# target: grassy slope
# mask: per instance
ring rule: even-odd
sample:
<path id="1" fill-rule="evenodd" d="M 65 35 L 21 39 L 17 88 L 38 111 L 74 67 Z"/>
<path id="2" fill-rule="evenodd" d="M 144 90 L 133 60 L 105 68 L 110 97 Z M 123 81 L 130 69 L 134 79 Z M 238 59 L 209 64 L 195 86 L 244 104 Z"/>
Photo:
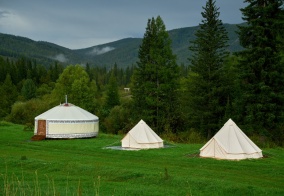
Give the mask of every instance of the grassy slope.
<path id="1" fill-rule="evenodd" d="M 8 191 L 24 195 L 39 195 L 39 191 L 44 195 L 54 195 L 54 193 L 62 195 L 73 195 L 78 193 L 84 195 L 284 195 L 284 153 L 282 148 L 274 149 L 264 149 L 264 153 L 268 158 L 257 160 L 229 161 L 199 158 L 196 154 L 202 145 L 182 144 L 176 144 L 171 148 L 135 151 L 121 151 L 103 148 L 109 145 L 120 145 L 121 136 L 117 136 L 101 134 L 97 138 L 69 140 L 49 140 L 37 142 L 30 142 L 29 140 L 33 133 L 23 131 L 23 127 L 19 125 L 5 125 L 0 125 L 0 195 L 5 195 Z"/>

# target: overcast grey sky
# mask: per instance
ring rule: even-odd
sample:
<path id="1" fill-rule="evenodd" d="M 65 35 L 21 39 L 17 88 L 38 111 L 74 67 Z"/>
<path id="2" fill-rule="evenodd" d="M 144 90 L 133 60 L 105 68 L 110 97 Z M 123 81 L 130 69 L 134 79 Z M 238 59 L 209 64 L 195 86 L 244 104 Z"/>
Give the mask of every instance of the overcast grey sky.
<path id="1" fill-rule="evenodd" d="M 89 47 L 110 42 L 129 37 L 142 38 L 144 34 L 148 19 L 160 15 L 165 23 L 167 30 L 169 30 L 186 27 L 196 26 L 200 23 L 202 18 L 201 13 L 203 11 L 202 6 L 205 6 L 207 0 L 79 0 L 0 0 L 0 32 L 3 33 L 26 37 L 38 41 L 47 41 L 72 49 L 77 49 Z M 242 0 L 216 0 L 216 6 L 220 8 L 220 18 L 224 23 L 237 24 L 242 22 L 242 15 L 240 9 L 245 6 Z"/>

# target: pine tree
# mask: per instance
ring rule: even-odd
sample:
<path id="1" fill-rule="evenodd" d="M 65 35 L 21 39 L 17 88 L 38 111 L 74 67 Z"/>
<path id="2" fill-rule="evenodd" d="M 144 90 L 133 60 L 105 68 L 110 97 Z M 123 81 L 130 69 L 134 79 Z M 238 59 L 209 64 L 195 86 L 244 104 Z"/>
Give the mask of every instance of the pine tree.
<path id="1" fill-rule="evenodd" d="M 106 108 L 109 112 L 114 106 L 119 105 L 120 105 L 120 99 L 118 91 L 118 87 L 116 78 L 115 73 L 115 69 L 113 69 L 111 73 L 110 79 L 109 80 L 107 92 L 107 96 L 105 106 L 105 110 Z"/>
<path id="2" fill-rule="evenodd" d="M 7 67 L 9 67 L 11 66 L 7 63 L 6 62 L 3 58 L 4 57 L 0 56 L 0 84 L 2 81 L 3 83 L 5 79 L 8 71 L 7 72 Z"/>
<path id="3" fill-rule="evenodd" d="M 244 107 L 244 121 L 258 131 L 262 130 L 265 133 L 270 133 L 275 140 L 278 140 L 281 134 L 279 128 L 282 123 L 283 126 L 284 98 L 284 68 L 283 61 L 281 65 L 281 47 L 283 47 L 283 29 L 284 25 L 283 10 L 283 0 L 245 0 L 248 6 L 242 9 L 243 18 L 248 24 L 244 26 L 239 26 L 239 31 L 240 43 L 245 49 L 239 53 L 240 59 L 239 65 L 240 69 L 240 76 L 242 91 L 242 96 L 239 105 Z M 283 136 L 283 129 L 282 131 L 282 138 Z"/>
<path id="4" fill-rule="evenodd" d="M 128 66 L 125 71 L 125 81 L 124 85 L 126 86 L 130 83 L 131 75 L 134 74 L 130 72 L 133 70 L 130 70 L 129 66 Z"/>
<path id="5" fill-rule="evenodd" d="M 11 77 L 8 73 L 6 76 L 6 78 L 2 85 L 0 84 L 0 94 L 1 92 L 0 101 L 0 118 L 3 117 L 4 117 L 10 113 L 11 111 L 12 106 L 16 100 L 18 95 L 16 86 L 12 83 Z"/>
<path id="6" fill-rule="evenodd" d="M 29 79 L 25 80 L 25 81 L 21 90 L 21 92 L 23 96 L 26 99 L 24 100 L 29 100 L 36 97 L 36 86 L 33 80 L 32 79 Z"/>
<path id="7" fill-rule="evenodd" d="M 218 128 L 224 117 L 227 103 L 227 93 L 225 87 L 223 86 L 224 66 L 224 61 L 228 55 L 226 48 L 228 39 L 227 33 L 219 17 L 220 13 L 213 0 L 208 0 L 205 7 L 203 7 L 204 11 L 201 13 L 203 18 L 202 23 L 196 33 L 196 39 L 192 41 L 189 48 L 193 54 L 189 60 L 191 61 L 188 85 L 188 116 L 191 126 L 202 132 L 204 136 L 211 137 L 214 131 L 218 130 Z"/>
<path id="8" fill-rule="evenodd" d="M 136 114 L 137 119 L 143 119 L 158 132 L 169 131 L 173 131 L 176 126 L 176 119 L 178 116 L 176 110 L 178 106 L 177 99 L 178 80 L 179 74 L 178 67 L 176 63 L 176 57 L 173 53 L 171 47 L 171 42 L 162 19 L 159 15 L 156 19 L 154 18 L 148 20 L 146 31 L 143 38 L 141 46 L 140 46 L 138 55 L 139 59 L 136 70 L 134 71 L 131 90 L 132 92 L 134 103 L 134 111 Z"/>
<path id="9" fill-rule="evenodd" d="M 87 73 L 91 81 L 92 79 L 93 81 L 93 75 L 91 71 L 91 69 L 89 63 L 87 63 L 85 69 L 85 70 Z"/>

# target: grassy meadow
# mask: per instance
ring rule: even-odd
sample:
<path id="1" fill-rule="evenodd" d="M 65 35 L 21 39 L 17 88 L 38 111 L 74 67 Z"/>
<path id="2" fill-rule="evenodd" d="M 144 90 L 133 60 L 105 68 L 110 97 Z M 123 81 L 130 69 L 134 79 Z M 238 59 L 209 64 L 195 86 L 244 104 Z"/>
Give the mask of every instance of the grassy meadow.
<path id="1" fill-rule="evenodd" d="M 266 158 L 255 160 L 229 161 L 199 158 L 198 153 L 203 144 L 178 144 L 168 143 L 170 148 L 134 151 L 126 151 L 106 149 L 107 146 L 119 146 L 123 136 L 115 135 L 99 134 L 98 138 L 84 139 L 58 140 L 30 141 L 33 133 L 29 131 L 23 131 L 24 126 L 0 122 L 0 195 L 107 195 L 186 195 L 284 195 L 284 148 L 262 149 Z"/>

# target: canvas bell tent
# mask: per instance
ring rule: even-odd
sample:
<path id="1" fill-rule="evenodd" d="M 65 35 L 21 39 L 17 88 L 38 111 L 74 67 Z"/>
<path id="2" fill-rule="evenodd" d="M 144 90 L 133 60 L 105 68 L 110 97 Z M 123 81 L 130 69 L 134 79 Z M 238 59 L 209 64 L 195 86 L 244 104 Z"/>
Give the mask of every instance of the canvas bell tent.
<path id="1" fill-rule="evenodd" d="M 122 143 L 122 148 L 144 149 L 155 148 L 160 148 L 164 147 L 163 142 L 163 141 L 147 124 L 142 120 L 140 120 L 127 134 L 121 141 Z"/>
<path id="2" fill-rule="evenodd" d="M 229 119 L 219 131 L 200 149 L 200 157 L 207 157 L 221 159 L 227 159 L 236 160 L 252 158 L 259 158 L 263 157 L 262 154 L 262 150 L 249 139 L 241 129 L 237 126 L 233 120 Z"/>
<path id="3" fill-rule="evenodd" d="M 64 103 L 49 110 L 41 114 L 35 118 L 34 136 L 45 136 L 45 138 L 80 138 L 93 137 L 98 135 L 99 127 L 99 119 L 98 117 L 83 109 L 70 103 Z"/>

